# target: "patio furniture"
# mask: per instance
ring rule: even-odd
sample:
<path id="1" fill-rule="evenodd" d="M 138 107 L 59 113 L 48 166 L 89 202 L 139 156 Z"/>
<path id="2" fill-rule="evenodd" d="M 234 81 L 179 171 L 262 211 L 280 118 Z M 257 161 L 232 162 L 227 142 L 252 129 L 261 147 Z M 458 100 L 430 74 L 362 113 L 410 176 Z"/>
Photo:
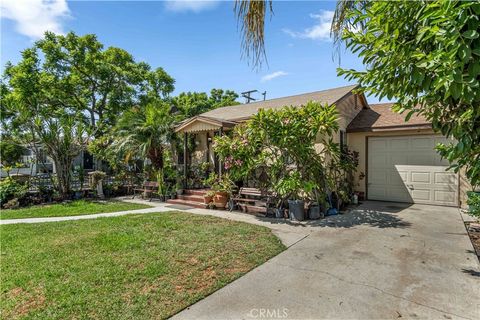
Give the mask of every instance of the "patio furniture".
<path id="1" fill-rule="evenodd" d="M 158 182 L 148 181 L 146 181 L 142 186 L 141 188 L 134 188 L 133 191 L 133 195 L 132 199 L 134 199 L 137 191 L 141 191 L 142 193 L 143 194 L 149 197 L 149 201 L 153 200 L 152 199 L 153 194 L 158 192 Z"/>
<path id="2" fill-rule="evenodd" d="M 266 194 L 259 189 L 253 188 L 241 187 L 236 197 L 232 198 L 234 204 L 240 208 L 242 212 L 251 213 L 260 213 L 267 214 L 267 209 L 271 194 L 269 193 Z"/>

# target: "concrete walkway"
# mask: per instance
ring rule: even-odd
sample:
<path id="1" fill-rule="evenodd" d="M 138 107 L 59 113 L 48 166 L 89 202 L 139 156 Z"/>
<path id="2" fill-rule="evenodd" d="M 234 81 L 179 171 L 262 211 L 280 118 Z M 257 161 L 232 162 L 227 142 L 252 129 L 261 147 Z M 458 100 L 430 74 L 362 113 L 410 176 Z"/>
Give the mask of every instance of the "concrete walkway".
<path id="1" fill-rule="evenodd" d="M 233 212 L 205 209 L 194 208 L 180 205 L 175 205 L 153 201 L 151 202 L 140 199 L 131 199 L 131 197 L 120 197 L 115 200 L 151 205 L 151 208 L 114 212 L 112 213 L 103 213 L 87 215 L 56 217 L 37 218 L 11 219 L 0 220 L 0 225 L 12 224 L 33 223 L 41 223 L 78 220 L 93 219 L 105 217 L 111 217 L 122 216 L 132 214 L 144 214 L 173 211 L 182 211 L 194 214 L 209 215 L 236 221 L 239 221 L 264 226 L 270 228 L 275 235 L 288 247 L 305 237 L 315 230 L 311 227 L 319 222 L 293 222 L 286 220 L 282 220 L 270 218 L 262 218 L 251 215 Z"/>
<path id="2" fill-rule="evenodd" d="M 289 249 L 244 276 L 176 315 L 173 319 L 263 319 L 267 318 L 318 319 L 480 319 L 480 267 L 465 229 L 458 209 L 423 205 L 409 205 L 375 202 L 368 202 L 349 214 L 329 218 L 297 229 L 302 231 L 309 230 L 308 236 L 292 245 Z"/>

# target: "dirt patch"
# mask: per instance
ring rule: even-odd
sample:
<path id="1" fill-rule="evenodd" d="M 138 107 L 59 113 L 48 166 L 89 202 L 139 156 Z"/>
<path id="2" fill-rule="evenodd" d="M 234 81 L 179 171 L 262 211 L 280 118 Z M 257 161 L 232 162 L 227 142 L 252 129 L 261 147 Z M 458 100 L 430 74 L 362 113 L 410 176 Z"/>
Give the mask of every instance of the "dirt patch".
<path id="1" fill-rule="evenodd" d="M 466 223 L 466 228 L 468 232 L 468 234 L 475 250 L 477 256 L 480 262 L 480 223 L 476 222 L 477 223 Z"/>
<path id="2" fill-rule="evenodd" d="M 6 295 L 10 298 L 17 300 L 17 302 L 13 310 L 9 313 L 5 314 L 6 318 L 16 319 L 25 317 L 31 312 L 44 306 L 46 298 L 45 297 L 43 288 L 37 288 L 31 292 L 27 291 L 19 287 L 17 287 L 10 290 Z"/>

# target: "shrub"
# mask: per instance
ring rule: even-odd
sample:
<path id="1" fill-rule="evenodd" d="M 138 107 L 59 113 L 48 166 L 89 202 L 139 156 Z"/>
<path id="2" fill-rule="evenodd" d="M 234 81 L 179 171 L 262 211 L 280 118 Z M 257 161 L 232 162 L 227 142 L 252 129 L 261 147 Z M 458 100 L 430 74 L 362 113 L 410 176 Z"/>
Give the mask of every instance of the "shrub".
<path id="1" fill-rule="evenodd" d="M 467 203 L 469 206 L 469 214 L 477 218 L 480 218 L 480 193 L 474 192 L 469 192 L 468 194 L 468 198 Z"/>
<path id="2" fill-rule="evenodd" d="M 2 206 L 10 200 L 15 199 L 19 200 L 23 199 L 26 195 L 28 188 L 27 186 L 19 183 L 13 179 L 8 177 L 0 181 L 0 203 Z"/>

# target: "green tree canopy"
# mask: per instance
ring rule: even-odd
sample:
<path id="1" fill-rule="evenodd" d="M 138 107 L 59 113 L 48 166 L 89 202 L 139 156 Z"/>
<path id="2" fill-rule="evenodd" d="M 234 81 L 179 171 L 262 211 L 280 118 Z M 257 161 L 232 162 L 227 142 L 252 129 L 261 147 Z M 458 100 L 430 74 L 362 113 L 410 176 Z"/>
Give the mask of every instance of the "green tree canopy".
<path id="1" fill-rule="evenodd" d="M 10 137 L 2 135 L 0 138 L 0 161 L 2 166 L 13 166 L 21 160 L 21 158 L 25 151 L 25 147 L 21 145 L 16 142 Z"/>
<path id="2" fill-rule="evenodd" d="M 456 171 L 463 167 L 472 185 L 478 185 L 480 181 L 480 60 L 480 3 L 476 1 L 351 1 L 346 6 L 346 1 L 340 1 L 333 25 L 336 36 L 341 38 L 346 47 L 363 59 L 365 70 L 339 69 L 338 73 L 348 79 L 359 82 L 366 93 L 397 100 L 394 110 L 398 112 L 405 112 L 407 121 L 413 113 L 422 114 L 431 122 L 435 131 L 455 139 L 455 143 L 438 147 L 441 155 L 449 160 Z"/>
<path id="3" fill-rule="evenodd" d="M 227 106 L 240 104 L 235 100 L 238 98 L 238 94 L 230 90 L 216 89 L 212 89 L 209 96 L 206 92 L 184 92 L 173 98 L 172 97 L 172 102 L 178 109 L 180 115 L 183 119 L 192 117 L 216 108 Z"/>
<path id="4" fill-rule="evenodd" d="M 44 84 L 49 90 L 44 90 L 50 102 L 66 108 L 71 108 L 85 113 L 89 115 L 90 126 L 97 131 L 95 135 L 97 136 L 113 125 L 118 114 L 128 109 L 139 101 L 153 97 L 167 97 L 174 89 L 174 80 L 161 68 L 152 71 L 149 65 L 143 62 L 137 63 L 131 54 L 122 49 L 114 47 L 105 48 L 93 34 L 78 36 L 71 32 L 64 36 L 47 32 L 44 39 L 37 42 L 34 48 L 44 57 L 41 70 L 44 75 Z"/>

